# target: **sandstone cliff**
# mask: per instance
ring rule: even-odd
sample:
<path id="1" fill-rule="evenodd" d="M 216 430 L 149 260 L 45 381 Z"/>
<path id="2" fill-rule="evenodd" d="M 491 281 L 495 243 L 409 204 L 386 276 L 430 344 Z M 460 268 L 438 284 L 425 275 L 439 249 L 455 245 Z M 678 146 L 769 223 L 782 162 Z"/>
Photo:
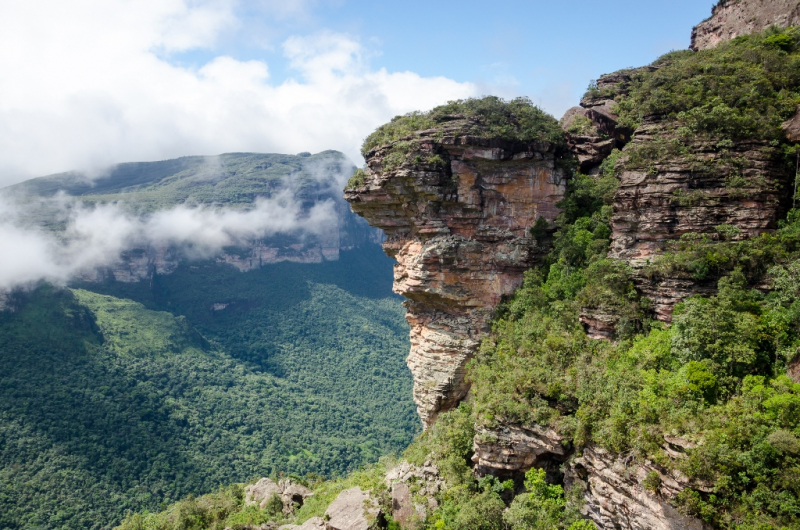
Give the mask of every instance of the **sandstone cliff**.
<path id="1" fill-rule="evenodd" d="M 439 413 L 451 409 L 468 394 L 469 386 L 465 379 L 465 367 L 488 328 L 494 306 L 520 285 L 523 272 L 532 266 L 541 250 L 530 230 L 540 217 L 551 223 L 559 212 L 554 204 L 562 198 L 565 188 L 565 172 L 557 166 L 558 148 L 547 141 L 525 143 L 475 135 L 474 128 L 482 126 L 477 118 L 453 115 L 436 128 L 420 131 L 401 141 L 377 147 L 366 153 L 367 169 L 364 184 L 346 190 L 345 197 L 354 211 L 385 232 L 384 250 L 396 259 L 394 291 L 406 297 L 407 319 L 411 327 L 411 350 L 407 361 L 414 377 L 414 398 L 424 425 L 430 425 Z M 392 162 L 400 146 L 404 152 L 400 162 Z"/>
<path id="2" fill-rule="evenodd" d="M 712 16 L 693 28 L 690 48 L 695 51 L 713 48 L 720 42 L 734 38 L 738 36 L 762 31 L 773 25 L 783 28 L 800 24 L 800 3 L 796 0 L 720 0 L 712 10 Z"/>

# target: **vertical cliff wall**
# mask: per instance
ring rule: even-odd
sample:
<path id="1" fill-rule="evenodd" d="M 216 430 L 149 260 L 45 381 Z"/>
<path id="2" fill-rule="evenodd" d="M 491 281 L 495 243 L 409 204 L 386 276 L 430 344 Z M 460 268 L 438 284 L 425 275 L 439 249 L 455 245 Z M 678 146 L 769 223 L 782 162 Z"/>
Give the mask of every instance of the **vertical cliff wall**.
<path id="1" fill-rule="evenodd" d="M 712 48 L 721 42 L 738 36 L 762 31 L 774 24 L 783 28 L 800 24 L 800 2 L 796 0 L 721 0 L 713 9 L 711 17 L 693 28 L 690 49 L 695 50 L 702 50 Z"/>
<path id="2" fill-rule="evenodd" d="M 480 119 L 455 116 L 435 128 L 414 133 L 408 138 L 372 149 L 366 155 L 367 166 L 363 182 L 346 190 L 345 197 L 354 211 L 385 232 L 384 250 L 396 260 L 394 291 L 406 297 L 407 319 L 411 327 L 411 350 L 407 361 L 414 377 L 414 398 L 424 426 L 431 425 L 439 413 L 450 409 L 466 396 L 470 386 L 465 380 L 465 366 L 489 328 L 493 308 L 521 284 L 523 272 L 534 264 L 541 250 L 530 230 L 540 217 L 552 223 L 558 211 L 555 205 L 565 194 L 565 172 L 557 166 L 558 148 L 546 141 L 524 143 L 474 135 L 481 126 Z"/>

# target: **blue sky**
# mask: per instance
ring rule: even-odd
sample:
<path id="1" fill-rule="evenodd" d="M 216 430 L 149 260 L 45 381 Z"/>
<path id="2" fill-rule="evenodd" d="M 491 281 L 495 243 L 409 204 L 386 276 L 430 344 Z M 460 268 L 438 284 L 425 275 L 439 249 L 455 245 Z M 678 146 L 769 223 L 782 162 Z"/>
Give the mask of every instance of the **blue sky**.
<path id="1" fill-rule="evenodd" d="M 224 51 L 238 58 L 264 60 L 270 64 L 273 80 L 282 80 L 295 74 L 276 48 L 282 39 L 294 34 L 328 30 L 349 35 L 358 40 L 369 50 L 371 65 L 393 71 L 412 71 L 423 76 L 444 76 L 460 82 L 474 82 L 487 92 L 509 96 L 525 95 L 539 101 L 553 113 L 562 113 L 565 105 L 575 105 L 590 81 L 603 74 L 627 67 L 647 64 L 666 52 L 689 47 L 691 27 L 710 15 L 714 0 L 609 0 L 602 2 L 584 0 L 554 1 L 495 0 L 492 4 L 482 1 L 435 1 L 373 2 L 341 0 L 308 4 L 301 14 L 277 18 L 259 10 L 242 10 L 251 18 L 249 30 L 229 37 L 212 50 L 199 50 L 171 58 L 178 61 L 197 64 L 212 58 L 215 52 Z"/>
<path id="2" fill-rule="evenodd" d="M 492 94 L 508 97 L 526 95 L 556 117 L 577 103 L 590 80 L 610 71 L 647 64 L 668 50 L 688 48 L 691 27 L 711 14 L 712 0 L 513 1 L 435 1 L 373 2 L 345 0 L 64 0 L 0 1 L 0 67 L 14 83 L 0 84 L 0 185 L 43 174 L 75 168 L 97 173 L 113 163 L 235 151 L 290 152 L 339 149 L 359 164 L 358 146 L 367 134 L 394 115 L 417 109 L 426 110 L 449 99 Z"/>

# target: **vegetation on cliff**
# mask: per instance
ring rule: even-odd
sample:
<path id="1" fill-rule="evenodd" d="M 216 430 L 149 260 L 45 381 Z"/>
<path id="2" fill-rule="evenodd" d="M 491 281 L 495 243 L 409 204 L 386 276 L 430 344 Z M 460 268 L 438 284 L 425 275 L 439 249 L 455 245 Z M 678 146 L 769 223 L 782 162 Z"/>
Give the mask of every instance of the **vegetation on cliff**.
<path id="1" fill-rule="evenodd" d="M 459 125 L 459 134 L 524 143 L 537 142 L 547 142 L 557 145 L 563 145 L 564 141 L 562 131 L 556 120 L 533 104 L 528 98 L 517 98 L 509 101 L 493 96 L 486 97 L 452 101 L 426 112 L 414 112 L 393 118 L 390 122 L 380 127 L 366 138 L 362 146 L 362 155 L 377 147 L 386 145 L 413 135 L 418 132 L 434 129 L 441 131 L 451 125 Z"/>
<path id="2" fill-rule="evenodd" d="M 677 132 L 685 136 L 708 133 L 722 138 L 756 140 L 780 140 L 782 135 L 780 126 L 797 108 L 800 98 L 800 27 L 784 30 L 773 29 L 761 34 L 744 35 L 720 44 L 713 49 L 698 52 L 678 51 L 666 54 L 653 63 L 654 69 L 639 69 L 633 74 L 631 83 L 622 94 L 616 95 L 619 125 L 633 130 L 649 117 L 659 116 L 679 121 L 683 129 Z M 611 88 L 609 96 L 615 96 Z"/>
<path id="3" fill-rule="evenodd" d="M 203 262 L 183 267 L 173 274 L 134 284 L 87 284 L 74 292 L 42 288 L 17 300 L 17 313 L 0 312 L 0 528 L 102 528 L 119 522 L 127 511 L 156 510 L 190 494 L 206 493 L 226 484 L 278 473 L 341 475 L 407 445 L 420 427 L 411 398 L 411 381 L 404 364 L 408 333 L 399 300 L 390 293 L 390 262 L 376 245 L 365 249 L 343 252 L 340 261 L 321 264 L 277 264 L 247 273 Z M 225 309 L 211 310 L 216 302 L 231 303 Z"/>
<path id="4" fill-rule="evenodd" d="M 499 310 L 492 334 L 470 366 L 473 393 L 472 414 L 476 423 L 491 427 L 504 423 L 553 426 L 577 453 L 591 443 L 683 473 L 694 485 L 675 499 L 681 510 L 724 528 L 798 528 L 800 504 L 800 386 L 784 375 L 800 349 L 800 299 L 796 281 L 800 263 L 800 212 L 792 210 L 777 232 L 742 241 L 685 237 L 652 264 L 655 271 L 681 266 L 690 267 L 699 278 L 722 276 L 716 296 L 695 296 L 676 307 L 671 328 L 646 320 L 648 301 L 639 297 L 624 264 L 606 259 L 609 191 L 601 178 L 578 175 L 572 182 L 547 263 L 527 273 L 524 286 Z M 589 340 L 579 321 L 581 307 L 601 307 L 622 317 L 617 326 L 617 342 Z M 676 459 L 670 456 L 664 436 L 684 440 L 686 458 Z M 730 226 L 719 226 L 718 233 L 730 236 Z M 770 285 L 769 292 L 754 290 L 752 285 Z"/>

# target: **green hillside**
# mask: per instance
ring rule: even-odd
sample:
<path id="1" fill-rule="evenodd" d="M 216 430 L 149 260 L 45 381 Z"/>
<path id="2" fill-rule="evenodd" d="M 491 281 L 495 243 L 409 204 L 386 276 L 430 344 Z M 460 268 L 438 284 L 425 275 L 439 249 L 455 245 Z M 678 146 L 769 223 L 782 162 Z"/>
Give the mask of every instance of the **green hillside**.
<path id="1" fill-rule="evenodd" d="M 407 330 L 399 300 L 391 294 L 389 261 L 376 245 L 343 253 L 341 261 L 307 265 L 282 263 L 248 273 L 210 264 L 190 264 L 151 283 L 87 285 L 83 289 L 61 290 L 46 286 L 19 297 L 17 313 L 0 313 L 0 528 L 105 528 L 119 522 L 126 511 L 151 510 L 190 494 L 201 494 L 228 483 L 281 472 L 337 475 L 407 446 L 419 428 L 411 397 L 411 379 L 403 360 L 408 350 Z M 212 311 L 212 303 L 232 303 L 222 311 Z"/>
<path id="2" fill-rule="evenodd" d="M 320 192 L 339 197 L 336 178 L 339 173 L 352 171 L 352 165 L 343 154 L 336 151 L 325 151 L 312 155 L 306 153 L 295 155 L 248 153 L 229 153 L 211 157 L 194 156 L 162 161 L 118 164 L 103 174 L 92 179 L 81 173 L 69 172 L 34 179 L 6 188 L 8 192 L 21 196 L 48 197 L 60 192 L 92 202 L 107 202 L 119 200 L 145 211 L 166 207 L 185 202 L 204 204 L 250 205 L 257 196 L 268 197 L 285 186 L 283 179 L 288 177 L 293 190 L 314 200 Z"/>

